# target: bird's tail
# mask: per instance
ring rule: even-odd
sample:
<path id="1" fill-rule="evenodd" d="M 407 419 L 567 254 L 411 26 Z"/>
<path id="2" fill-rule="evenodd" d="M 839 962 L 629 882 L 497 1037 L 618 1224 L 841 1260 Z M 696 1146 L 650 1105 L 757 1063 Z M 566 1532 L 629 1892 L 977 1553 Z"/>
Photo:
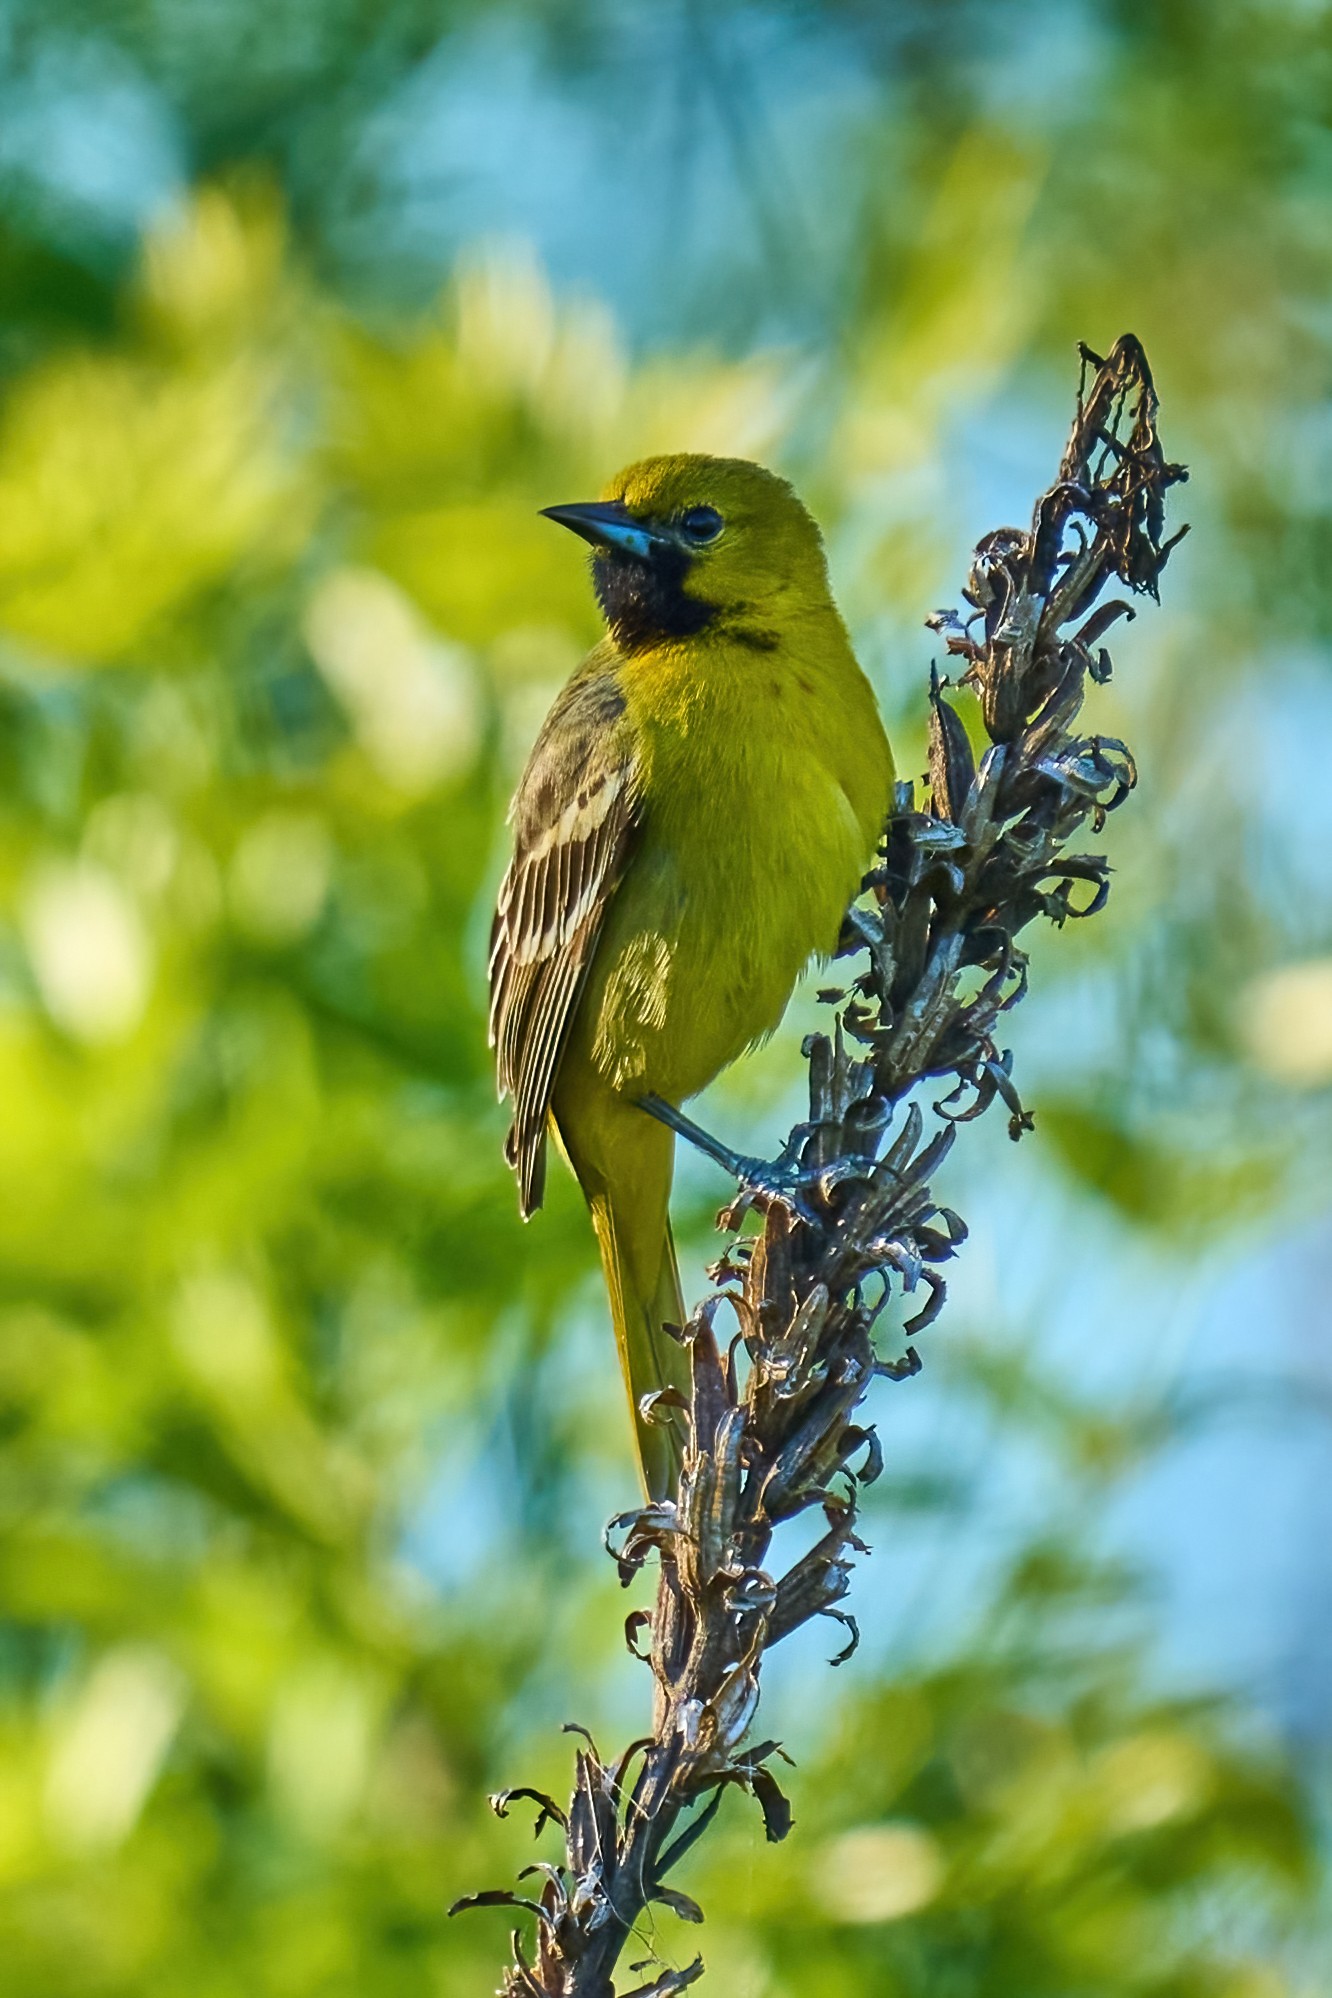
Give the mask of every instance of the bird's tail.
<path id="1" fill-rule="evenodd" d="M 598 1189 L 590 1194 L 589 1205 L 601 1256 L 621 1366 L 629 1399 L 637 1455 L 648 1498 L 667 1498 L 676 1488 L 681 1463 L 682 1439 L 678 1415 L 651 1424 L 643 1419 L 640 1398 L 654 1390 L 674 1385 L 687 1395 L 690 1383 L 686 1351 L 665 1327 L 685 1325 L 685 1312 L 674 1245 L 668 1218 L 662 1213 L 651 1243 L 643 1241 L 644 1216 L 640 1205 L 623 1214 L 611 1192 Z"/>

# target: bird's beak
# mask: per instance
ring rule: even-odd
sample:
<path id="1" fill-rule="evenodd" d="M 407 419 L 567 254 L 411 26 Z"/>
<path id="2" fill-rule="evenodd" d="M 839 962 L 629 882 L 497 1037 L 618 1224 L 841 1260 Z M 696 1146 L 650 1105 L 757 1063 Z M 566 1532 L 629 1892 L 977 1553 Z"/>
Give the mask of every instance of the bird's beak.
<path id="1" fill-rule="evenodd" d="M 568 528 L 593 545 L 612 549 L 643 560 L 648 559 L 654 550 L 668 545 L 667 537 L 652 530 L 638 521 L 621 502 L 594 502 L 552 506 L 541 510 L 543 515 Z"/>

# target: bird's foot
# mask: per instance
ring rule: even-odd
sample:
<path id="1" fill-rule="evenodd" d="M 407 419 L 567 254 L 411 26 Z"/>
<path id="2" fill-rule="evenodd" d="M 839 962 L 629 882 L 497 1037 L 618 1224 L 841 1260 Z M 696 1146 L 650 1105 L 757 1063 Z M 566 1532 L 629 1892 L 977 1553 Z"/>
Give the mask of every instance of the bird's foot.
<path id="1" fill-rule="evenodd" d="M 818 1220 L 804 1195 L 827 1178 L 826 1168 L 804 1166 L 798 1161 L 810 1131 L 801 1125 L 792 1133 L 778 1158 L 770 1161 L 740 1153 L 721 1142 L 671 1104 L 652 1094 L 639 1099 L 638 1106 L 716 1163 L 737 1182 L 740 1197 L 730 1211 L 735 1212 L 752 1201 L 761 1206 L 779 1204 L 812 1225 Z"/>

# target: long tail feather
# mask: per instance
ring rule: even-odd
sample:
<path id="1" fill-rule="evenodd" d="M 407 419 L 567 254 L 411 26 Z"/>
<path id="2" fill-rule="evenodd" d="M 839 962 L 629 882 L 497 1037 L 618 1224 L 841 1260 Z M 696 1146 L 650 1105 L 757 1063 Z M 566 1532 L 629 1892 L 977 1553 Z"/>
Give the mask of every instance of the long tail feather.
<path id="1" fill-rule="evenodd" d="M 668 1220 L 662 1223 L 657 1256 L 645 1258 L 632 1237 L 642 1218 L 634 1214 L 627 1229 L 611 1196 L 596 1193 L 589 1204 L 600 1250 L 618 1350 L 629 1402 L 639 1466 L 648 1498 L 666 1498 L 676 1488 L 681 1462 L 681 1433 L 677 1417 L 651 1423 L 643 1419 L 640 1404 L 644 1394 L 672 1385 L 688 1393 L 689 1371 L 685 1351 L 665 1328 L 684 1325 L 685 1313 L 674 1246 Z M 655 1259 L 655 1278 L 647 1272 Z"/>
<path id="2" fill-rule="evenodd" d="M 630 1404 L 632 1431 L 645 1489 L 652 1500 L 670 1496 L 678 1480 L 682 1451 L 682 1429 L 678 1414 L 664 1422 L 644 1422 L 639 1404 L 643 1395 L 672 1386 L 687 1394 L 691 1376 L 687 1352 L 665 1328 L 683 1326 L 685 1315 L 668 1217 L 675 1144 L 671 1131 L 610 1089 L 576 1046 L 562 1068 L 555 1106 L 555 1132 L 586 1197 L 599 1248 L 622 1371 Z"/>

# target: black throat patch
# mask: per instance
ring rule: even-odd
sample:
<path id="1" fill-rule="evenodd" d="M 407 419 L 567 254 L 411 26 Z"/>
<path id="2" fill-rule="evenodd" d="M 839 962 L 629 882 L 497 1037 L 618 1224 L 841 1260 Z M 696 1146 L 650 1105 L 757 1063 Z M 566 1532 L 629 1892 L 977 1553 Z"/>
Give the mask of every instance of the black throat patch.
<path id="1" fill-rule="evenodd" d="M 645 561 L 611 550 L 599 551 L 592 560 L 593 586 L 613 639 L 623 652 L 641 649 L 665 638 L 685 638 L 705 628 L 717 615 L 717 609 L 685 593 L 684 582 L 691 559 L 682 548 L 667 546 L 655 549 Z"/>

